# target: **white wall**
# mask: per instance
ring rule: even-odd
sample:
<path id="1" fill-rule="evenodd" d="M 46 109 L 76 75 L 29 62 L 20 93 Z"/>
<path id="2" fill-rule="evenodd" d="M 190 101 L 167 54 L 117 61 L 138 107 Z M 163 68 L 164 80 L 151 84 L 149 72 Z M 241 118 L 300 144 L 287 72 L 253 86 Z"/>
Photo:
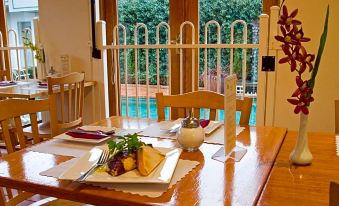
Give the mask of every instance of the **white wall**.
<path id="1" fill-rule="evenodd" d="M 104 73 L 101 60 L 96 60 L 91 57 L 91 41 L 90 18 L 90 13 L 89 0 L 39 0 L 39 29 L 42 43 L 45 50 L 47 60 L 46 61 L 47 67 L 53 66 L 55 70 L 61 71 L 61 64 L 60 55 L 68 55 L 70 60 L 70 65 L 71 71 L 84 72 L 87 80 L 92 80 L 96 81 L 95 89 L 87 88 L 85 94 L 85 104 L 84 113 L 85 123 L 90 123 L 105 118 L 104 79 Z"/>
<path id="2" fill-rule="evenodd" d="M 300 0 L 296 1 L 292 0 L 287 0 L 287 5 L 290 11 L 295 8 L 299 8 L 298 19 L 302 20 L 305 35 L 313 39 L 306 45 L 308 52 L 316 53 L 318 48 L 320 36 L 321 36 L 327 5 L 330 4 L 330 12 L 328 36 L 327 42 L 320 66 L 314 90 L 315 101 L 311 105 L 309 119 L 309 131 L 313 131 L 334 132 L 334 100 L 339 98 L 339 51 L 338 53 L 339 43 L 338 39 L 339 35 L 339 28 L 338 24 L 339 20 L 339 0 Z M 278 69 L 277 89 L 275 113 L 275 125 L 278 126 L 287 127 L 290 129 L 296 130 L 299 124 L 299 115 L 295 115 L 293 112 L 294 107 L 285 100 L 291 96 L 291 95 L 296 88 L 295 81 L 295 73 L 291 73 L 288 66 L 284 65 L 280 65 Z M 283 56 L 281 52 L 279 58 Z"/>

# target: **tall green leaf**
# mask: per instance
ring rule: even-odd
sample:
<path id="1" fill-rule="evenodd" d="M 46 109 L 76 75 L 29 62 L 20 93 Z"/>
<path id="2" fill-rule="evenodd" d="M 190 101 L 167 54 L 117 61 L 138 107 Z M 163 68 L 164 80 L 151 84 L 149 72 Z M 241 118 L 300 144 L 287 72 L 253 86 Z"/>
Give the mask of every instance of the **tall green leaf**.
<path id="1" fill-rule="evenodd" d="M 326 15 L 323 32 L 320 39 L 320 42 L 316 59 L 314 67 L 312 71 L 310 80 L 309 81 L 309 85 L 313 90 L 315 83 L 315 79 L 318 72 L 319 67 L 322 55 L 326 42 L 328 30 L 328 26 L 329 10 L 329 6 L 328 4 Z"/>

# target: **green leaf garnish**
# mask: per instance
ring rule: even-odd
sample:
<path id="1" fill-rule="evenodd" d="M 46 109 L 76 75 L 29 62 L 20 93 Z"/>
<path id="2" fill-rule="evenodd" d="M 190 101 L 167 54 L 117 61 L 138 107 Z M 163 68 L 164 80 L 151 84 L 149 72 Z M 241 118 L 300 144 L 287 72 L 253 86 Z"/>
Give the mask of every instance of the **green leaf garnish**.
<path id="1" fill-rule="evenodd" d="M 111 156 L 112 157 L 121 152 L 127 149 L 128 153 L 131 153 L 135 151 L 136 151 L 144 145 L 145 145 L 145 143 L 139 140 L 139 139 L 136 133 L 134 134 L 130 134 L 123 136 L 118 136 L 117 139 L 119 141 L 109 140 L 107 143 Z"/>

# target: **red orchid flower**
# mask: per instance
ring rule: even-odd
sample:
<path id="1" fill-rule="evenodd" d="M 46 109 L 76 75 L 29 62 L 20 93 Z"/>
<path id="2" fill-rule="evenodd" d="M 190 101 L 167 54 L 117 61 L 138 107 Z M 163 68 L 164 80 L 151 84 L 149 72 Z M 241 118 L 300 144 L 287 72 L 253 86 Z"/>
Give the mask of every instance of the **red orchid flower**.
<path id="1" fill-rule="evenodd" d="M 297 114 L 301 111 L 305 114 L 308 114 L 309 110 L 308 109 L 309 104 L 314 101 L 314 99 L 311 95 L 313 94 L 313 91 L 311 87 L 309 87 L 308 81 L 303 81 L 300 76 L 296 76 L 296 81 L 298 88 L 292 95 L 295 99 L 290 98 L 289 100 L 288 98 L 288 102 L 295 106 L 294 112 Z"/>
<path id="2" fill-rule="evenodd" d="M 301 64 L 300 63 L 300 68 L 299 73 L 303 73 L 306 69 L 306 65 L 307 67 L 308 65 L 310 73 L 313 69 L 313 65 L 312 63 L 315 59 L 315 55 L 313 54 L 308 54 L 306 50 L 302 45 L 300 48 L 301 51 L 298 56 L 297 59 Z"/>
<path id="3" fill-rule="evenodd" d="M 295 45 L 300 44 L 299 41 L 295 40 L 298 38 L 296 38 L 293 30 L 292 30 L 288 32 L 286 30 L 284 26 L 280 26 L 280 31 L 281 29 L 282 36 L 277 35 L 276 37 L 275 35 L 275 39 L 278 41 L 282 42 L 286 44 L 293 44 Z"/>
<path id="4" fill-rule="evenodd" d="M 294 34 L 296 34 L 292 37 L 296 38 L 293 40 L 300 42 L 309 42 L 311 39 L 307 37 L 304 37 L 304 33 L 302 28 L 298 29 L 298 28 L 295 24 L 294 26 L 295 30 Z"/>
<path id="5" fill-rule="evenodd" d="M 294 112 L 297 113 L 303 112 L 305 114 L 309 113 L 308 107 L 314 100 L 313 96 L 312 98 L 313 91 L 309 84 L 309 82 L 302 79 L 302 76 L 308 67 L 311 72 L 313 68 L 313 62 L 316 55 L 307 53 L 306 49 L 304 48 L 303 43 L 310 41 L 310 38 L 305 37 L 303 30 L 301 26 L 301 22 L 295 19 L 297 15 L 298 11 L 297 9 L 289 14 L 286 6 L 284 4 L 278 23 L 280 26 L 281 36 L 275 36 L 276 40 L 283 43 L 281 46 L 282 50 L 285 55 L 279 61 L 280 64 L 289 63 L 292 72 L 297 71 L 296 82 L 298 88 L 294 91 L 291 98 L 287 100 L 290 103 L 295 106 Z"/>
<path id="6" fill-rule="evenodd" d="M 278 24 L 283 25 L 286 27 L 287 31 L 290 31 L 291 25 L 299 25 L 302 23 L 298 20 L 293 19 L 295 18 L 298 12 L 298 9 L 294 10 L 290 15 L 288 15 L 288 11 L 286 6 L 284 5 L 282 10 L 282 14 L 279 19 Z"/>
<path id="7" fill-rule="evenodd" d="M 296 63 L 296 59 L 298 55 L 299 49 L 294 49 L 291 53 L 290 46 L 287 44 L 283 44 L 282 47 L 282 49 L 285 55 L 287 55 L 287 56 L 280 59 L 279 62 L 281 64 L 286 63 L 288 62 L 291 66 L 291 71 L 294 72 L 292 71 L 296 70 L 297 65 Z"/>

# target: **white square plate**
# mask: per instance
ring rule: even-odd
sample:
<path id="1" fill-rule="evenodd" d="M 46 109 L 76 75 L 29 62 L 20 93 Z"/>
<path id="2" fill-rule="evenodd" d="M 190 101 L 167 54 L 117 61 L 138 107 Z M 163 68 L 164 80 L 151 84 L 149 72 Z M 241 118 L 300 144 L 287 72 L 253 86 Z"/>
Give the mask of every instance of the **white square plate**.
<path id="1" fill-rule="evenodd" d="M 182 123 L 183 118 L 179 118 L 179 119 L 172 121 L 162 121 L 158 123 L 159 125 L 160 130 L 167 131 L 175 130 L 176 129 L 181 126 L 181 121 Z"/>
<path id="2" fill-rule="evenodd" d="M 56 139 L 60 139 L 68 141 L 80 142 L 85 143 L 90 143 L 95 144 L 103 142 L 111 138 L 112 138 L 112 136 L 108 136 L 104 138 L 100 139 L 94 139 L 78 138 L 74 138 L 64 133 L 54 137 Z M 81 129 L 89 131 L 96 131 L 100 130 L 104 132 L 109 132 L 113 130 L 115 130 L 115 134 L 117 134 L 123 131 L 123 129 L 111 127 L 93 126 L 82 126 Z"/>
<path id="3" fill-rule="evenodd" d="M 97 171 L 90 175 L 85 181 L 95 183 L 156 183 L 165 184 L 170 183 L 171 179 L 173 175 L 181 153 L 183 151 L 179 148 L 157 148 L 156 149 L 165 155 L 165 159 L 156 167 L 152 173 L 147 176 L 143 176 L 135 169 L 119 176 L 112 176 L 105 171 L 99 172 Z M 89 152 L 78 160 L 75 164 L 60 176 L 59 179 L 68 180 L 75 180 L 91 168 L 97 161 L 104 147 L 95 147 Z"/>
<path id="4" fill-rule="evenodd" d="M 204 128 L 205 134 L 208 135 L 210 134 L 218 128 L 223 125 L 223 122 L 217 121 L 210 121 L 208 125 Z"/>

